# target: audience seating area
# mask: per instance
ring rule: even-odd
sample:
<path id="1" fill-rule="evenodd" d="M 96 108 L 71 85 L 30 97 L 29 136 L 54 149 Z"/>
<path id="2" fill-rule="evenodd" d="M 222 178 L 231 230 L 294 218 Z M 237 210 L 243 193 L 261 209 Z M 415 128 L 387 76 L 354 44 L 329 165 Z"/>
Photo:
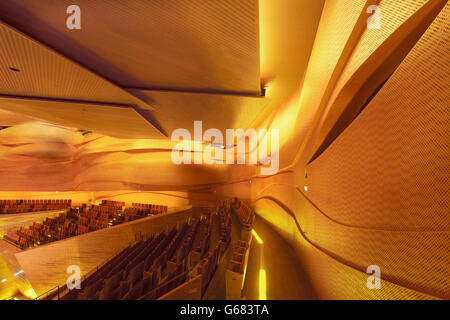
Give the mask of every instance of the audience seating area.
<path id="1" fill-rule="evenodd" d="M 232 258 L 229 263 L 228 269 L 232 271 L 237 273 L 244 274 L 246 266 L 246 260 L 248 256 L 252 235 L 252 227 L 255 215 L 253 210 L 246 205 L 241 201 L 235 197 L 231 204 L 231 208 L 232 212 L 236 215 L 240 222 L 240 238 L 237 242 L 233 249 L 233 254 Z"/>
<path id="2" fill-rule="evenodd" d="M 158 298 L 187 281 L 191 277 L 190 272 L 196 265 L 196 260 L 200 260 L 206 252 L 202 243 L 210 240 L 211 224 L 211 214 L 207 216 L 202 216 L 180 226 L 142 240 L 126 248 L 90 275 L 82 282 L 80 290 L 74 289 L 61 298 L 70 300 L 77 299 L 119 299 L 126 300 L 130 299 L 149 300 Z"/>
<path id="3" fill-rule="evenodd" d="M 116 201 L 107 200 L 103 200 L 100 205 L 94 205 L 89 208 L 84 205 L 80 208 L 71 208 L 65 213 L 61 213 L 55 218 L 47 218 L 42 223 L 34 222 L 30 227 L 22 227 L 16 232 L 7 232 L 3 239 L 23 249 L 83 234 L 92 231 L 103 229 L 113 225 L 117 225 L 126 222 L 146 217 L 146 216 L 167 211 L 167 206 L 147 204 L 138 204 L 139 208 L 145 206 L 146 209 L 140 209 L 133 207 L 121 211 L 125 203 Z M 54 205 L 70 205 L 70 200 L 62 203 L 55 203 Z M 53 206 L 52 201 L 48 205 Z"/>
<path id="4" fill-rule="evenodd" d="M 209 251 L 201 262 L 198 268 L 198 273 L 202 275 L 201 291 L 201 295 L 203 296 L 215 272 L 220 259 L 224 254 L 231 240 L 231 217 L 229 208 L 225 205 L 221 205 L 218 207 L 219 225 L 219 240 L 217 244 L 213 250 Z"/>
<path id="5" fill-rule="evenodd" d="M 146 300 L 157 299 L 190 280 L 201 275 L 198 292 L 203 296 L 231 240 L 231 230 L 232 224 L 231 213 L 235 212 L 242 221 L 252 221 L 247 208 L 243 203 L 236 199 L 232 203 L 228 202 L 217 206 L 217 214 L 212 214 L 209 209 L 204 209 L 198 218 L 190 218 L 188 222 L 162 232 L 140 240 L 126 248 L 84 277 L 80 289 L 67 290 L 61 287 L 61 292 L 65 292 L 61 299 L 72 300 L 97 299 Z M 168 206 L 134 203 L 129 208 L 123 202 L 104 200 L 99 205 L 83 206 L 79 208 L 71 208 L 53 218 L 47 217 L 42 223 L 34 222 L 30 227 L 21 227 L 17 232 L 8 232 L 3 238 L 23 249 L 75 236 L 151 215 L 167 212 Z M 55 293 L 49 293 L 44 299 L 55 299 Z M 70 200 L 54 204 L 70 206 Z M 235 251 L 235 256 L 243 250 L 240 245 Z"/>
<path id="6" fill-rule="evenodd" d="M 137 203 L 133 203 L 131 207 L 125 208 L 122 215 L 115 221 L 115 224 L 119 224 L 125 222 L 132 221 L 146 216 L 158 214 L 162 213 L 167 212 L 168 208 L 167 206 L 150 204 Z"/>
<path id="7" fill-rule="evenodd" d="M 71 205 L 71 199 L 51 199 L 53 200 L 45 199 L 31 199 L 29 200 L 0 200 L 0 214 L 10 214 L 31 212 L 61 210 L 68 209 Z"/>

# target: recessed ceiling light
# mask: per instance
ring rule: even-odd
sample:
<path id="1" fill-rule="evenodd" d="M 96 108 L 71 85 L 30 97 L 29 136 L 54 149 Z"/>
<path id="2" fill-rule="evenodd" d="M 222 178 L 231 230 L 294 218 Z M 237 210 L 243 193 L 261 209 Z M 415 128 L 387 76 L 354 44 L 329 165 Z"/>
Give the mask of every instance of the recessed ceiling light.
<path id="1" fill-rule="evenodd" d="M 16 68 L 12 67 L 9 67 L 10 70 L 15 72 L 19 72 L 20 70 Z"/>

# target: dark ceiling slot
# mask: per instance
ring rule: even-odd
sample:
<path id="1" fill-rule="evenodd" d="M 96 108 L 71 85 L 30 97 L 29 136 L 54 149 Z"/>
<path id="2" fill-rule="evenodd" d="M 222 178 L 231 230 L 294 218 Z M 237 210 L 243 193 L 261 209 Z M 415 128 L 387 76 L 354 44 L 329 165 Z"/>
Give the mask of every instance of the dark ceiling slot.
<path id="1" fill-rule="evenodd" d="M 15 72 L 19 72 L 20 70 L 16 68 L 12 67 L 9 67 L 9 69 Z"/>
<path id="2" fill-rule="evenodd" d="M 366 101 L 361 107 L 360 109 L 355 116 L 352 121 L 353 122 L 365 108 L 373 99 L 383 87 L 388 80 L 389 80 L 392 75 L 391 73 L 374 91 L 369 97 Z"/>
<path id="3" fill-rule="evenodd" d="M 346 128 L 352 123 L 375 97 L 384 86 L 388 80 L 389 80 L 393 73 L 391 73 L 384 81 L 380 83 L 378 87 L 374 90 L 364 103 L 359 109 L 353 118 L 346 126 Z M 319 148 L 316 152 L 311 158 L 308 163 L 309 164 L 322 154 L 322 153 L 331 143 L 333 141 L 343 132 L 346 130 L 344 129 L 337 135 L 333 138 L 331 142 L 327 144 L 328 145 L 324 148 Z"/>

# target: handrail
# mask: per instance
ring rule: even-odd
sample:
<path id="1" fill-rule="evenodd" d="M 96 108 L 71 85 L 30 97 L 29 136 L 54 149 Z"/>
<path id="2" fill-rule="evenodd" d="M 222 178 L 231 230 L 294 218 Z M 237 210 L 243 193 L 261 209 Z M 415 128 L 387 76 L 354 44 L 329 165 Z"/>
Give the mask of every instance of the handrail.
<path id="1" fill-rule="evenodd" d="M 273 202 L 277 205 L 287 214 L 293 219 L 297 229 L 303 239 L 315 248 L 337 262 L 355 270 L 359 272 L 365 273 L 366 269 L 353 262 L 342 257 L 327 249 L 312 241 L 307 235 L 300 225 L 294 212 L 286 205 L 281 201 L 271 196 L 262 196 L 255 200 L 254 202 L 261 200 L 268 200 Z M 449 298 L 440 297 L 432 293 L 427 292 L 423 289 L 415 288 L 415 285 L 410 283 L 409 282 L 405 284 L 400 281 L 395 277 L 385 274 L 384 276 L 384 280 L 401 287 L 411 290 L 437 298 L 442 299 L 447 299 Z"/>
<path id="2" fill-rule="evenodd" d="M 114 254 L 109 257 L 104 261 L 92 269 L 86 274 L 81 278 L 83 278 L 81 282 L 82 285 L 89 277 L 100 269 L 113 259 L 116 255 L 117 256 L 124 248 L 123 249 Z M 50 289 L 49 289 L 34 299 L 35 300 L 40 300 L 38 299 L 46 294 L 47 294 L 47 297 L 51 295 L 49 292 L 56 290 L 54 289 L 58 289 L 58 294 L 57 296 L 59 301 L 60 299 L 60 295 L 66 291 L 67 287 L 67 285 L 63 285 L 63 286 L 58 285 L 54 287 Z"/>
<path id="3" fill-rule="evenodd" d="M 48 297 L 49 294 L 47 293 L 52 292 L 56 289 L 58 289 L 57 294 L 58 292 L 58 301 L 59 299 L 59 293 L 60 289 L 59 291 L 60 286 L 58 285 L 54 287 L 50 289 L 49 289 L 35 298 L 33 299 L 36 300 L 40 300 L 39 298 L 47 294 Z"/>

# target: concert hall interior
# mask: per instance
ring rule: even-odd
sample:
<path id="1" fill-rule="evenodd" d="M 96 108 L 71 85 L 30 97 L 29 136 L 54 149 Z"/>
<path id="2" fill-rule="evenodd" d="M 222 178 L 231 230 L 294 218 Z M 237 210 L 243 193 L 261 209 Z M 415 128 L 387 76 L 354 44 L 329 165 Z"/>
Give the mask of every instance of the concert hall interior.
<path id="1" fill-rule="evenodd" d="M 444 0 L 238 0 L 0 0 L 0 266 L 0 300 L 404 300 L 450 299 L 449 130 L 450 4 Z"/>

